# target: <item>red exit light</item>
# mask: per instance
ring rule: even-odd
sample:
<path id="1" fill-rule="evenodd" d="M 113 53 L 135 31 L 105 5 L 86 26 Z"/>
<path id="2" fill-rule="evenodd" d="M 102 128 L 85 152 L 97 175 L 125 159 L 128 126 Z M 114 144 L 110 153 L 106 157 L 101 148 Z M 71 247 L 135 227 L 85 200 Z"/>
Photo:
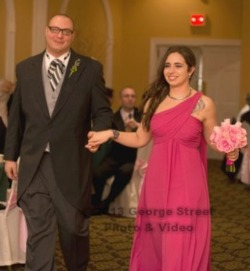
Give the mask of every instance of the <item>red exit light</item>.
<path id="1" fill-rule="evenodd" d="M 191 27 L 192 26 L 204 26 L 205 24 L 205 15 L 203 14 L 192 14 L 190 18 Z"/>

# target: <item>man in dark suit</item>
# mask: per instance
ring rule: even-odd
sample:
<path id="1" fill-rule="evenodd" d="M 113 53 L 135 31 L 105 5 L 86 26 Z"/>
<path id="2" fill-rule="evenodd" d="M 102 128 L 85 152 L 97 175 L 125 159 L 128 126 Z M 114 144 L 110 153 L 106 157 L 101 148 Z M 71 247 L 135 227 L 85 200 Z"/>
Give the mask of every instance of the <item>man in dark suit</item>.
<path id="1" fill-rule="evenodd" d="M 28 230 L 26 271 L 47 271 L 54 270 L 54 255 L 56 231 L 58 225 L 59 236 L 67 270 L 72 271 L 86 271 L 89 258 L 89 213 L 91 190 L 91 154 L 85 147 L 87 136 L 93 122 L 92 130 L 98 131 L 110 128 L 113 115 L 106 95 L 101 63 L 78 54 L 70 48 L 75 35 L 73 22 L 71 18 L 65 15 L 56 15 L 50 20 L 45 32 L 47 46 L 45 51 L 18 64 L 16 69 L 17 83 L 10 112 L 5 151 L 6 164 L 5 169 L 9 178 L 18 180 L 18 202 L 25 214 Z M 19 171 L 17 171 L 17 160 L 20 155 Z"/>
<path id="2" fill-rule="evenodd" d="M 109 149 L 109 152 L 100 164 L 94 171 L 93 179 L 94 193 L 92 197 L 92 202 L 94 207 L 93 214 L 106 213 L 108 210 L 110 204 L 123 190 L 130 180 L 133 172 L 135 160 L 136 160 L 137 149 L 124 146 L 115 142 L 107 143 L 112 144 Z M 136 131 L 141 119 L 141 114 L 135 106 L 136 102 L 136 94 L 134 89 L 130 87 L 126 87 L 121 91 L 120 96 L 121 107 L 115 112 L 113 122 L 113 129 L 121 131 Z M 102 200 L 103 191 L 107 180 L 110 176 L 114 176 L 114 179 L 112 183 L 110 192 L 106 199 Z"/>

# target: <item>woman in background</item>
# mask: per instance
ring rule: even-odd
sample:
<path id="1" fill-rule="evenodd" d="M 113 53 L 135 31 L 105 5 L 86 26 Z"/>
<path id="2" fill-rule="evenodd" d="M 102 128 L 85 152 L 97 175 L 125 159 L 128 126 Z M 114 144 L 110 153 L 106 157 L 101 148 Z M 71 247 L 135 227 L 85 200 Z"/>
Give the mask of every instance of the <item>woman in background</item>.
<path id="1" fill-rule="evenodd" d="M 86 147 L 91 151 L 96 146 L 110 139 L 127 146 L 136 148 L 146 145 L 152 137 L 153 144 L 140 197 L 134 229 L 134 240 L 131 254 L 130 271 L 210 271 L 210 241 L 211 237 L 210 208 L 207 179 L 206 143 L 214 148 L 210 142 L 210 136 L 216 123 L 216 112 L 214 102 L 208 97 L 190 87 L 190 82 L 195 70 L 196 61 L 193 52 L 185 46 L 175 46 L 168 49 L 160 64 L 157 77 L 145 95 L 144 104 L 144 116 L 141 124 L 136 133 L 127 133 L 111 130 L 89 134 L 89 142 Z M 233 162 L 238 156 L 238 149 L 226 155 Z"/>
<path id="2" fill-rule="evenodd" d="M 8 102 L 11 95 L 14 89 L 14 84 L 7 80 L 3 79 L 1 80 L 0 81 L 0 153 L 2 154 L 4 150 L 4 146 L 6 130 L 8 121 Z"/>

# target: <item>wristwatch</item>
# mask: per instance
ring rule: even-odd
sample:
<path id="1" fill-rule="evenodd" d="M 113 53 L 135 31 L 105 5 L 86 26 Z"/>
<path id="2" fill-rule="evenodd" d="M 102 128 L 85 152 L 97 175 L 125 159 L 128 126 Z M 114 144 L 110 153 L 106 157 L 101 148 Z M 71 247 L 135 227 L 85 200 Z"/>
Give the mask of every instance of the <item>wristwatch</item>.
<path id="1" fill-rule="evenodd" d="M 115 140 L 119 137 L 120 133 L 118 130 L 113 129 L 112 131 L 113 133 L 113 137 L 110 139 Z"/>

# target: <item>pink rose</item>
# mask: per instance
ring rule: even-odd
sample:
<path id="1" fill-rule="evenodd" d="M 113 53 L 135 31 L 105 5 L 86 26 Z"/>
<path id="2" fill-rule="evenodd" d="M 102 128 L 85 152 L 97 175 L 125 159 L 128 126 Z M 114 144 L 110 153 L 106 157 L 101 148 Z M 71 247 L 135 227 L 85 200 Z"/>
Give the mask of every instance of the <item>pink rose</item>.
<path id="1" fill-rule="evenodd" d="M 221 124 L 221 126 L 215 126 L 212 133 L 210 137 L 211 143 L 216 145 L 216 146 L 219 151 L 227 153 L 232 151 L 236 149 L 237 148 L 241 148 L 247 145 L 246 131 L 242 126 L 241 122 L 237 122 L 234 125 L 230 123 L 230 119 L 225 119 Z"/>
<path id="2" fill-rule="evenodd" d="M 226 119 L 222 122 L 220 127 L 216 126 L 214 128 L 212 133 L 210 137 L 211 143 L 216 145 L 217 149 L 222 152 L 228 153 L 238 148 L 242 148 L 247 145 L 247 139 L 246 135 L 247 135 L 246 131 L 242 126 L 241 122 L 236 122 L 234 125 L 230 123 L 230 119 Z M 235 167 L 234 162 L 228 160 L 226 170 L 230 172 L 235 172 Z"/>

